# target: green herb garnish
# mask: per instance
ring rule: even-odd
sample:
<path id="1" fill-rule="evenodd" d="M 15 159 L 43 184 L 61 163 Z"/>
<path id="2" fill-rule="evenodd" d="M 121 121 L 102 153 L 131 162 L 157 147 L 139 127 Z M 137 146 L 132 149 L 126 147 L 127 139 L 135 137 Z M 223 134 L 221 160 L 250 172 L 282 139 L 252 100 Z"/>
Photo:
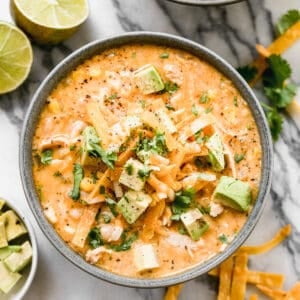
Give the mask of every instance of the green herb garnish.
<path id="1" fill-rule="evenodd" d="M 110 209 L 112 213 L 115 217 L 118 216 L 119 212 L 118 214 L 117 207 L 117 202 L 110 198 L 106 198 L 105 201 L 106 203 Z"/>
<path id="2" fill-rule="evenodd" d="M 300 21 L 300 11 L 295 9 L 291 10 L 290 10 L 280 18 L 276 26 L 276 29 L 279 35 L 281 35 L 287 31 L 290 27 L 299 21 Z"/>
<path id="3" fill-rule="evenodd" d="M 115 162 L 117 159 L 117 154 L 114 152 L 107 152 L 101 147 L 100 140 L 98 136 L 94 127 L 89 126 L 84 129 L 83 133 L 84 139 L 84 145 L 85 151 L 87 151 L 90 156 L 99 157 L 100 157 L 103 162 L 110 168 L 113 169 L 114 167 Z"/>
<path id="4" fill-rule="evenodd" d="M 165 53 L 160 54 L 159 58 L 160 56 L 160 58 L 165 59 L 169 58 L 169 53 L 163 52 Z"/>
<path id="5" fill-rule="evenodd" d="M 175 109 L 172 105 L 171 107 L 171 104 L 167 103 L 169 104 L 166 104 L 165 106 L 168 110 L 175 111 Z"/>
<path id="6" fill-rule="evenodd" d="M 143 169 L 140 169 L 138 170 L 138 174 L 139 178 L 140 178 L 144 181 L 146 181 L 149 176 L 150 176 L 151 170 L 146 166 L 145 165 Z"/>
<path id="7" fill-rule="evenodd" d="M 196 116 L 198 116 L 199 112 L 196 106 L 195 105 L 194 103 L 192 106 L 191 112 L 192 110 L 192 113 Z"/>
<path id="8" fill-rule="evenodd" d="M 171 219 L 176 221 L 180 219 L 180 215 L 186 211 L 191 205 L 193 200 L 194 200 L 195 195 L 195 191 L 193 188 L 189 188 L 189 189 L 182 190 L 176 193 L 174 202 L 173 203 L 171 208 L 172 208 L 173 215 L 172 215 Z"/>
<path id="9" fill-rule="evenodd" d="M 111 222 L 111 217 L 109 215 L 105 214 L 103 214 L 102 217 L 105 224 L 107 224 Z"/>
<path id="10" fill-rule="evenodd" d="M 161 92 L 167 92 L 172 95 L 172 94 L 176 93 L 179 88 L 179 85 L 178 87 L 177 83 L 170 82 L 166 82 L 165 85 L 164 90 Z"/>
<path id="11" fill-rule="evenodd" d="M 80 197 L 80 184 L 84 176 L 84 172 L 82 167 L 79 163 L 75 163 L 73 169 L 73 178 L 74 183 L 73 184 L 73 188 L 71 192 L 70 193 L 70 197 L 74 200 L 78 200 Z"/>
<path id="12" fill-rule="evenodd" d="M 96 227 L 94 227 L 89 233 L 87 238 L 89 246 L 95 249 L 96 248 L 97 248 L 101 246 L 105 244 L 104 243 L 101 236 L 100 229 Z"/>
<path id="13" fill-rule="evenodd" d="M 226 244 L 228 244 L 228 239 L 226 235 L 224 234 L 221 234 L 218 238 L 220 242 L 221 240 L 221 243 Z"/>
<path id="14" fill-rule="evenodd" d="M 135 150 L 137 151 L 135 152 L 146 151 L 152 151 L 160 155 L 163 155 L 167 153 L 168 151 L 166 144 L 166 142 L 165 135 L 162 133 L 156 133 L 156 135 L 151 139 L 147 138 L 143 138 L 140 136 L 139 142 Z"/>
<path id="15" fill-rule="evenodd" d="M 258 71 L 257 68 L 252 66 L 247 65 L 242 67 L 237 68 L 237 70 L 240 74 L 247 82 L 251 82 L 255 77 Z"/>
<path id="16" fill-rule="evenodd" d="M 118 245 L 109 245 L 109 248 L 117 252 L 126 251 L 130 249 L 133 242 L 137 240 L 138 236 L 138 234 L 137 232 L 133 233 L 129 236 L 127 236 L 126 232 L 124 232 L 121 237 L 121 243 Z"/>
<path id="17" fill-rule="evenodd" d="M 208 102 L 209 100 L 208 94 L 206 92 L 202 94 L 199 100 L 200 103 L 204 104 Z"/>
<path id="18" fill-rule="evenodd" d="M 236 163 L 239 163 L 245 158 L 245 154 L 236 154 L 238 153 L 234 154 L 234 159 Z"/>
<path id="19" fill-rule="evenodd" d="M 62 173 L 60 171 L 56 171 L 53 175 L 55 177 L 62 177 Z"/>
<path id="20" fill-rule="evenodd" d="M 106 191 L 105 186 L 101 185 L 99 188 L 99 193 L 103 195 L 103 193 L 104 195 Z"/>
<path id="21" fill-rule="evenodd" d="M 134 168 L 132 164 L 126 164 L 125 166 L 125 170 L 128 175 L 132 175 L 134 170 Z"/>
<path id="22" fill-rule="evenodd" d="M 51 163 L 52 159 L 52 152 L 53 154 L 52 150 L 48 149 L 48 150 L 43 151 L 40 156 L 41 162 L 41 163 L 45 165 L 49 165 Z"/>

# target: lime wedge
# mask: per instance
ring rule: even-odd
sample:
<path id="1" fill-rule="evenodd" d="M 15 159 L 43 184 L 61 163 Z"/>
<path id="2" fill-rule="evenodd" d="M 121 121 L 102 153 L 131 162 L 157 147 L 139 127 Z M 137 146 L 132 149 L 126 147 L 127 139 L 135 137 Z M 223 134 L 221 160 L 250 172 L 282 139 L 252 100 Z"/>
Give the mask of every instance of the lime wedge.
<path id="1" fill-rule="evenodd" d="M 70 37 L 88 17 L 88 4 L 87 0 L 41 0 L 37 1 L 27 0 L 11 0 L 11 8 L 13 16 L 18 26 L 30 35 L 37 43 L 44 44 L 56 44 Z"/>
<path id="2" fill-rule="evenodd" d="M 16 89 L 27 77 L 31 67 L 32 63 L 32 50 L 30 42 L 24 33 L 18 29 L 18 28 L 11 24 L 1 21 L 0 24 L 0 94 L 6 93 Z"/>

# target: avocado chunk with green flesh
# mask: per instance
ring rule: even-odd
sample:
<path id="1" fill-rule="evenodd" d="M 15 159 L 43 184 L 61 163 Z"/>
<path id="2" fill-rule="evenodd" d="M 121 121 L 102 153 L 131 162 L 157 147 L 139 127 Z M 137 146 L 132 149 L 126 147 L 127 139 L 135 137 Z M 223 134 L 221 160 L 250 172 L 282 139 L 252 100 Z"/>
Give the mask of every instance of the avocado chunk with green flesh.
<path id="1" fill-rule="evenodd" d="M 3 262 L 0 261 L 0 290 L 6 294 L 10 292 L 11 289 L 15 286 L 18 281 L 22 276 L 18 273 L 14 273 L 10 272 Z"/>
<path id="2" fill-rule="evenodd" d="M 219 134 L 215 133 L 208 140 L 206 144 L 206 145 L 208 149 L 208 160 L 212 165 L 213 169 L 216 171 L 221 171 L 225 168 L 225 164 L 224 153 L 223 144 L 221 138 Z"/>
<path id="3" fill-rule="evenodd" d="M 164 84 L 158 72 L 154 66 L 152 65 L 145 65 L 139 69 L 134 72 L 134 76 L 135 82 L 138 87 L 145 95 L 153 93 L 158 92 L 164 89 Z"/>
<path id="4" fill-rule="evenodd" d="M 142 215 L 149 205 L 151 203 L 152 199 L 150 196 L 143 192 L 132 191 L 128 191 L 121 199 L 118 203 L 117 205 L 118 209 L 129 224 L 132 224 Z"/>
<path id="5" fill-rule="evenodd" d="M 4 200 L 0 198 L 0 210 L 4 207 L 5 203 L 5 200 Z M 0 214 L 1 214 L 1 213 L 0 212 Z"/>
<path id="6" fill-rule="evenodd" d="M 220 203 L 225 206 L 235 209 L 242 212 L 247 212 L 252 201 L 252 197 L 251 188 L 249 184 L 241 181 L 232 177 L 226 176 L 222 176 L 214 192 L 213 197 L 215 201 Z"/>
<path id="7" fill-rule="evenodd" d="M 17 245 L 10 245 L 6 247 L 0 249 L 0 261 L 5 259 L 7 257 L 14 252 L 18 252 L 22 250 L 21 246 Z"/>
<path id="8" fill-rule="evenodd" d="M 32 248 L 29 242 L 27 241 L 20 247 L 22 248 L 20 252 L 15 252 L 10 255 L 5 259 L 4 258 L 4 262 L 8 269 L 12 272 L 16 272 L 20 271 L 26 267 L 30 262 L 32 257 Z"/>
<path id="9" fill-rule="evenodd" d="M 192 240 L 196 241 L 200 239 L 200 238 L 209 228 L 209 224 L 203 220 L 201 219 L 202 215 L 198 209 L 193 209 L 181 214 L 180 218 L 186 229 Z"/>
<path id="10" fill-rule="evenodd" d="M 2 220 L 5 224 L 7 240 L 10 241 L 26 233 L 27 233 L 27 231 L 25 227 L 17 215 L 11 210 L 7 211 L 0 216 L 0 223 Z"/>
<path id="11" fill-rule="evenodd" d="M 3 221 L 0 221 L 0 248 L 2 248 L 8 246 L 8 243 L 6 235 L 5 224 Z"/>

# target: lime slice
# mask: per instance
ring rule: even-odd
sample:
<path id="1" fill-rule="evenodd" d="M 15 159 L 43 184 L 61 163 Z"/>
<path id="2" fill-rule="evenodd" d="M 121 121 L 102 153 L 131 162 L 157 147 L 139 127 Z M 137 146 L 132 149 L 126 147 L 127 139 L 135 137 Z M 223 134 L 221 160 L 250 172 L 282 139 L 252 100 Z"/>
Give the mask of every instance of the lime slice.
<path id="1" fill-rule="evenodd" d="M 17 28 L 13 25 L 5 22 L 0 22 L 0 95 L 11 91 L 17 88 L 27 77 L 31 67 L 32 63 L 32 50 L 30 42 L 24 33 Z"/>
<path id="2" fill-rule="evenodd" d="M 17 25 L 30 35 L 35 41 L 41 44 L 56 44 L 70 37 L 88 17 L 88 4 L 87 0 L 41 0 L 37 1 L 27 0 L 11 0 L 11 9 Z"/>

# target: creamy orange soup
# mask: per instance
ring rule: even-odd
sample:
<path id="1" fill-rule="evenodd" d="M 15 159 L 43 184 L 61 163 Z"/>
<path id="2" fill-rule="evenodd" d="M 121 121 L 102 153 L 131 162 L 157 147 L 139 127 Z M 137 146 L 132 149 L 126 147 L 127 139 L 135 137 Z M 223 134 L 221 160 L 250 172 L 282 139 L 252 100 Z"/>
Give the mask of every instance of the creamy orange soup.
<path id="1" fill-rule="evenodd" d="M 243 226 L 255 200 L 259 186 L 261 169 L 261 148 L 258 131 L 250 109 L 230 80 L 204 61 L 181 50 L 153 45 L 132 44 L 108 50 L 87 60 L 64 78 L 51 93 L 41 114 L 35 133 L 32 152 L 34 161 L 33 172 L 35 183 L 45 215 L 59 235 L 68 245 L 92 264 L 118 274 L 132 277 L 155 278 L 173 274 L 201 263 L 224 250 Z"/>

